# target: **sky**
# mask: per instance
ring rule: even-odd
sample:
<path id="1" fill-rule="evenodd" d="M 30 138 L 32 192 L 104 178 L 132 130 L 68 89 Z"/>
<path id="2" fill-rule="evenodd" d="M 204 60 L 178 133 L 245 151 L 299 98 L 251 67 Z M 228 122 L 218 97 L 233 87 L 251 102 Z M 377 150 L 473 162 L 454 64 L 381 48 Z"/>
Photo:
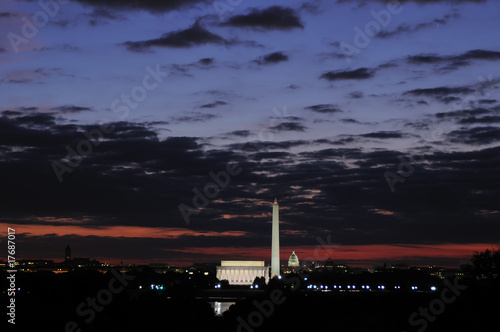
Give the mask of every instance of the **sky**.
<path id="1" fill-rule="evenodd" d="M 469 262 L 472 254 L 500 244 L 500 78 L 499 1 L 407 0 L 395 3 L 382 0 L 297 1 L 201 0 L 72 0 L 2 0 L 0 7 L 0 209 L 0 232 L 5 240 L 8 226 L 16 231 L 16 259 L 35 258 L 63 261 L 65 245 L 70 245 L 73 257 L 91 257 L 107 263 L 165 263 L 178 265 L 236 259 L 270 260 L 272 204 L 276 196 L 280 205 L 281 257 L 283 264 L 294 249 L 301 262 L 327 260 L 360 267 L 399 263 L 453 267 Z"/>

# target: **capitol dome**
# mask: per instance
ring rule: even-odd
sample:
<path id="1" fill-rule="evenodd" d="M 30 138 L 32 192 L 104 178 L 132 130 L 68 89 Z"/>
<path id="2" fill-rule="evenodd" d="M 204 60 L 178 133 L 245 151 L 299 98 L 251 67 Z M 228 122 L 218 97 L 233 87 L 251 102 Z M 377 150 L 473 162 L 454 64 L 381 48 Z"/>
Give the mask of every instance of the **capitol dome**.
<path id="1" fill-rule="evenodd" d="M 299 260 L 296 254 L 295 255 L 295 251 L 293 251 L 289 258 L 288 262 L 288 266 L 291 267 L 299 267 Z"/>

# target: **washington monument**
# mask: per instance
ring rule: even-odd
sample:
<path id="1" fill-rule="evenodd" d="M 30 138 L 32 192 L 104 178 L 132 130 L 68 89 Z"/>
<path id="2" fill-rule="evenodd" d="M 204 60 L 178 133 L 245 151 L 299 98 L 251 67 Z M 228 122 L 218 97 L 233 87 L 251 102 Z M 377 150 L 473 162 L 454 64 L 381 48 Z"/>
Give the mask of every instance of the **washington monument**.
<path id="1" fill-rule="evenodd" d="M 272 244 L 271 267 L 271 278 L 275 276 L 280 276 L 280 257 L 279 234 L 279 207 L 276 197 L 273 205 L 272 220 Z"/>

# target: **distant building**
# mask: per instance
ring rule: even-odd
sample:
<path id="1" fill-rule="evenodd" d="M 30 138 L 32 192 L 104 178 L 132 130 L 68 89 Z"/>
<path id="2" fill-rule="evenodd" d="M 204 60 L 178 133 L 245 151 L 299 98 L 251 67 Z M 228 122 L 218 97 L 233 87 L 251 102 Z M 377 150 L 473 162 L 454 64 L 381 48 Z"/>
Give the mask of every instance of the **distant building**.
<path id="1" fill-rule="evenodd" d="M 65 257 L 64 261 L 66 262 L 70 262 L 71 260 L 71 249 L 69 245 L 68 244 L 65 250 Z"/>
<path id="2" fill-rule="evenodd" d="M 75 258 L 71 261 L 71 265 L 72 267 L 85 268 L 97 268 L 103 266 L 100 262 L 96 260 L 92 260 L 89 258 Z"/>
<path id="3" fill-rule="evenodd" d="M 328 258 L 326 262 L 325 263 L 325 269 L 328 271 L 332 271 L 334 268 L 334 262 L 330 259 L 332 258 Z"/>
<path id="4" fill-rule="evenodd" d="M 30 272 L 44 270 L 51 270 L 53 269 L 55 265 L 53 260 L 49 260 L 37 259 L 33 260 L 23 259 L 25 260 L 20 260 L 16 262 L 16 267 L 19 271 L 26 272 Z"/>
<path id="5" fill-rule="evenodd" d="M 405 264 L 394 264 L 389 266 L 389 269 L 394 270 L 409 270 L 410 268 L 410 266 Z"/>
<path id="6" fill-rule="evenodd" d="M 299 267 L 299 260 L 296 254 L 295 255 L 295 251 L 292 251 L 292 253 L 289 258 L 288 263 L 288 267 L 293 267 L 291 268 L 298 267 Z"/>
<path id="7" fill-rule="evenodd" d="M 175 271 L 175 268 L 173 268 L 168 264 L 156 263 L 152 263 L 148 265 L 153 271 L 160 274 L 164 274 L 168 272 L 169 271 Z"/>
<path id="8" fill-rule="evenodd" d="M 269 281 L 269 267 L 265 265 L 265 261 L 221 261 L 221 265 L 216 267 L 216 275 L 217 279 L 222 280 L 227 280 L 230 285 L 252 285 L 252 284 L 256 277 L 264 277 L 267 284 Z"/>

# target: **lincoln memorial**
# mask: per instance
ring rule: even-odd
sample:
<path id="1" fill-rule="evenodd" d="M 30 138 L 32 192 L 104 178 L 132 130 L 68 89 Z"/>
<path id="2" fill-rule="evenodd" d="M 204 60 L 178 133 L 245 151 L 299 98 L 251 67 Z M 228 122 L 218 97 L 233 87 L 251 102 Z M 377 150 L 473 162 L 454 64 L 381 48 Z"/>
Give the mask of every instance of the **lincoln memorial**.
<path id="1" fill-rule="evenodd" d="M 216 267 L 216 275 L 217 279 L 222 280 L 228 280 L 230 285 L 252 285 L 252 284 L 256 277 L 264 277 L 267 284 L 269 281 L 269 266 L 265 266 L 265 261 L 231 261 L 227 260 L 225 261 L 221 261 L 221 265 Z"/>

